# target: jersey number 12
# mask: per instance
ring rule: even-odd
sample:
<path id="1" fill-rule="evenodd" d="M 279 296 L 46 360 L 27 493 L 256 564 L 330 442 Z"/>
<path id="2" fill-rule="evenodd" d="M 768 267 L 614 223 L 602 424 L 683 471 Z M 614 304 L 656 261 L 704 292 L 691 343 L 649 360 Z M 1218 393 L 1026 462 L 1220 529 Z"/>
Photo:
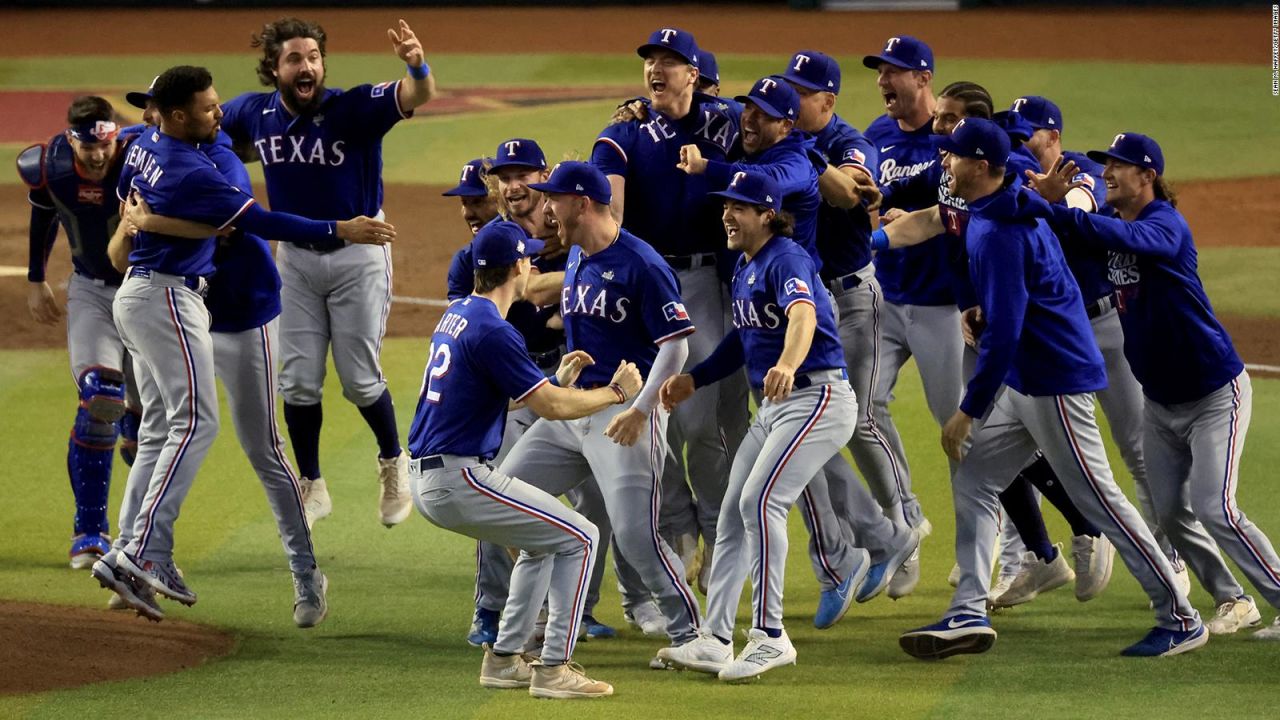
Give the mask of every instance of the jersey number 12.
<path id="1" fill-rule="evenodd" d="M 422 388 L 420 394 L 424 395 L 427 402 L 439 403 L 441 399 L 441 394 L 439 390 L 433 389 L 433 383 L 446 375 L 449 370 L 451 362 L 451 351 L 448 343 L 433 343 L 429 351 L 429 361 L 424 375 Z"/>

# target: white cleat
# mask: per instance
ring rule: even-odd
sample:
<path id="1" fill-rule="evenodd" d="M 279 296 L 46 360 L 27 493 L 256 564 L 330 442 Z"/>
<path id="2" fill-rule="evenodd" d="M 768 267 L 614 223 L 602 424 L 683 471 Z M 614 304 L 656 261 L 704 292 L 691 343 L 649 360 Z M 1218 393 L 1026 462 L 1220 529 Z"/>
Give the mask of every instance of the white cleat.
<path id="1" fill-rule="evenodd" d="M 1242 597 L 1227 601 L 1218 606 L 1214 618 L 1204 623 L 1210 634 L 1217 635 L 1232 634 L 1242 629 L 1258 626 L 1261 622 L 1261 615 L 1253 599 L 1247 595 Z"/>
<path id="2" fill-rule="evenodd" d="M 1280 641 L 1280 616 L 1278 616 L 1271 624 L 1253 633 L 1251 637 L 1256 640 Z"/>
<path id="3" fill-rule="evenodd" d="M 658 650 L 657 657 L 669 666 L 680 669 L 685 669 L 712 674 L 718 674 L 734 660 L 732 644 L 725 644 L 710 634 L 699 634 L 696 638 L 679 646 L 667 647 Z"/>
<path id="4" fill-rule="evenodd" d="M 1007 592 L 1015 579 L 1016 575 L 1008 574 L 1010 575 L 1002 574 L 997 577 L 996 582 L 992 585 L 988 594 L 988 604 L 994 603 L 995 599 Z"/>
<path id="5" fill-rule="evenodd" d="M 661 637 L 666 635 L 667 620 L 655 602 L 650 600 L 624 611 L 624 617 L 629 624 L 641 630 L 644 635 L 654 637 Z"/>
<path id="6" fill-rule="evenodd" d="M 920 553 L 918 545 L 916 549 L 909 557 L 894 573 L 887 587 L 886 592 L 889 598 L 896 600 L 910 595 L 916 587 L 920 579 Z"/>
<path id="7" fill-rule="evenodd" d="M 299 483 L 304 510 L 304 514 L 308 529 L 312 528 L 315 522 L 330 515 L 332 511 L 332 501 L 327 489 L 326 481 L 319 477 L 314 479 L 300 478 Z"/>
<path id="8" fill-rule="evenodd" d="M 1074 573 L 1068 565 L 1060 545 L 1056 545 L 1057 552 L 1054 560 L 1047 562 L 1041 561 L 1031 550 L 1024 554 L 1022 568 L 1007 591 L 992 601 L 992 607 L 997 608 L 1010 607 L 1032 601 L 1039 595 L 1062 586 L 1074 579 Z"/>
<path id="9" fill-rule="evenodd" d="M 1078 601 L 1086 602 L 1097 596 L 1107 587 L 1112 573 L 1115 550 L 1109 540 L 1103 534 L 1096 538 L 1085 535 L 1072 537 L 1072 553 L 1075 571 L 1075 594 Z"/>
<path id="10" fill-rule="evenodd" d="M 772 638 L 761 629 L 753 628 L 748 632 L 748 642 L 736 659 L 719 672 L 718 676 L 721 681 L 733 682 L 751 678 L 777 667 L 796 664 L 796 651 L 785 631 L 777 638 Z"/>
<path id="11" fill-rule="evenodd" d="M 381 523 L 389 528 L 404 521 L 412 511 L 412 499 L 408 481 L 408 453 L 402 450 L 397 457 L 389 459 L 378 458 L 378 471 L 380 490 L 379 514 Z"/>

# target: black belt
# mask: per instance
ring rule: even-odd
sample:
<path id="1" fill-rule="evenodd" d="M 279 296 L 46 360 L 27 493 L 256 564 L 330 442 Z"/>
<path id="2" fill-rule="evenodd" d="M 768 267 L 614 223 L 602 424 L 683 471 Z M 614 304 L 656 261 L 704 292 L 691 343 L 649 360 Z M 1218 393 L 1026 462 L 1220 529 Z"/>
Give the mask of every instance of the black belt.
<path id="1" fill-rule="evenodd" d="M 674 270 L 688 270 L 703 267 L 714 267 L 716 264 L 716 255 L 713 253 L 701 253 L 692 255 L 680 256 L 664 255 L 663 257 Z"/>
<path id="2" fill-rule="evenodd" d="M 310 242 L 295 242 L 291 243 L 293 246 L 323 254 L 333 252 L 342 249 L 347 246 L 347 242 L 339 240 L 340 241 Z"/>
<path id="3" fill-rule="evenodd" d="M 840 380 L 848 381 L 847 369 L 843 368 L 838 369 L 820 370 L 796 375 L 793 384 L 794 389 L 805 389 L 818 384 L 832 384 Z"/>
<path id="4" fill-rule="evenodd" d="M 173 282 L 179 282 L 184 286 L 202 296 L 207 294 L 208 286 L 207 279 L 202 276 L 182 276 L 158 272 L 146 267 L 134 266 L 129 269 L 128 277 L 145 279 L 154 281 L 161 280 L 167 280 Z M 156 284 L 165 285 L 164 281 Z"/>
<path id="5" fill-rule="evenodd" d="M 445 468 L 446 464 L 444 455 L 437 454 L 418 458 L 414 458 L 409 461 L 410 470 L 420 473 L 426 470 L 441 469 Z M 447 456 L 454 459 L 453 465 L 487 464 L 487 460 L 479 457 L 469 457 Z"/>
<path id="6" fill-rule="evenodd" d="M 541 369 L 546 369 L 557 368 L 562 357 L 562 348 L 555 348 L 542 352 L 528 352 L 529 358 Z"/>
<path id="7" fill-rule="evenodd" d="M 98 286 L 116 288 L 120 287 L 122 281 L 112 280 L 108 280 L 96 277 L 83 272 L 78 269 L 74 269 L 73 272 L 82 278 Z"/>
<path id="8" fill-rule="evenodd" d="M 1114 293 L 1110 293 L 1092 302 L 1086 303 L 1086 310 L 1087 316 L 1090 320 L 1095 319 L 1108 312 L 1115 307 Z"/>
<path id="9" fill-rule="evenodd" d="M 857 273 L 851 273 L 827 281 L 827 286 L 833 293 L 837 293 L 853 289 L 862 284 L 863 280 Z"/>

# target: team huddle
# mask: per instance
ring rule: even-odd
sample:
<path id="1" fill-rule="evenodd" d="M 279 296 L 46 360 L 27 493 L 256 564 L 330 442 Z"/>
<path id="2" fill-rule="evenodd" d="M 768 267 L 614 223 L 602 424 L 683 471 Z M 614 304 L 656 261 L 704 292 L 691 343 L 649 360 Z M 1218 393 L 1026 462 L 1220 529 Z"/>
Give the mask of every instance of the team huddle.
<path id="1" fill-rule="evenodd" d="M 198 598 L 174 562 L 174 521 L 219 427 L 214 377 L 223 380 L 237 437 L 267 493 L 295 582 L 294 623 L 311 628 L 327 616 L 327 577 L 317 568 L 310 529 L 333 510 L 320 467 L 321 392 L 329 347 L 347 399 L 358 407 L 378 442 L 379 521 L 391 528 L 416 509 L 435 525 L 477 539 L 472 645 L 484 648 L 479 683 L 547 698 L 598 698 L 614 691 L 572 661 L 577 640 L 617 634 L 593 614 L 610 548 L 627 622 L 668 642 L 648 663 L 742 681 L 797 660 L 782 620 L 790 509 L 799 507 L 820 592 L 813 623 L 829 629 L 857 602 L 911 595 L 932 526 L 912 489 L 910 466 L 890 408 L 900 369 L 913 356 L 949 462 L 956 523 L 954 597 L 939 622 L 902 633 L 900 648 L 921 660 L 988 651 L 997 639 L 989 611 L 1022 604 L 1071 582 L 1082 603 L 1106 590 L 1117 554 L 1150 598 L 1155 626 L 1122 654 L 1160 657 L 1195 650 L 1217 635 L 1263 624 L 1261 612 L 1223 560 L 1229 556 L 1272 608 L 1280 608 L 1280 561 L 1269 539 L 1234 503 L 1252 396 L 1249 377 L 1200 284 L 1192 235 L 1164 178 L 1164 154 L 1152 137 L 1124 131 L 1103 151 L 1065 151 L 1063 113 L 1048 97 L 1020 96 L 1002 111 L 979 83 L 953 82 L 935 93 L 933 51 L 916 37 L 896 36 L 862 60 L 886 107 L 863 133 L 834 113 L 843 75 L 834 57 L 803 49 L 737 99 L 721 98 L 717 60 L 681 28 L 658 28 L 639 47 L 645 92 L 603 119 L 587 160 L 550 163 L 535 138 L 511 137 L 463 167 L 455 188 L 469 237 L 448 268 L 448 307 L 432 333 L 415 414 L 403 447 L 379 357 L 391 300 L 393 227 L 382 214 L 381 138 L 437 93 L 419 41 L 404 21 L 387 36 L 407 69 L 404 79 L 340 90 L 325 87 L 325 32 L 314 23 L 284 18 L 255 35 L 263 91 L 221 101 L 205 68 L 171 67 L 128 101 L 144 110 L 144 125 L 118 129 L 110 104 L 90 95 L 71 104 L 66 132 L 19 155 L 32 205 L 29 307 L 42 323 L 62 316 L 43 272 L 60 224 L 74 249 L 67 304 L 68 342 L 79 401 L 67 457 L 76 510 L 70 560 L 112 591 L 111 604 L 160 621 L 160 596 L 191 606 Z M 1115 483 L 1095 416 L 1099 404 L 1136 489 L 1136 508 Z M 105 512 L 115 446 L 131 465 L 114 541 Z M 1070 561 L 1043 524 L 1042 495 L 1071 526 Z M 1205 621 L 1188 601 L 1191 571 L 1215 600 L 1215 616 Z M 244 161 L 261 161 L 272 212 L 256 205 Z M 736 612 L 747 580 L 753 593 L 745 645 L 735 653 Z M 291 464 L 275 416 L 279 394 L 295 458 Z M 1280 616 L 1252 636 L 1280 640 Z"/>

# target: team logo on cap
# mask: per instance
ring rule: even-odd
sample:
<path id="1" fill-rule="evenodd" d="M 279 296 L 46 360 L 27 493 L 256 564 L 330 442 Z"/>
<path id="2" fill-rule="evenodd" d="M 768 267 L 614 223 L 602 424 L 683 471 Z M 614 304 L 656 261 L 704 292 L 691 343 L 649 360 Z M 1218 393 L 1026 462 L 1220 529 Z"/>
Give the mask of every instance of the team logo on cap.
<path id="1" fill-rule="evenodd" d="M 1016 113 L 1020 113 L 1022 106 L 1026 104 L 1027 100 L 1024 98 L 1019 98 L 1014 101 L 1012 106 L 1011 111 Z"/>
<path id="2" fill-rule="evenodd" d="M 735 172 L 734 176 L 730 184 L 730 187 L 736 187 L 739 181 L 747 176 L 746 172 L 738 171 L 740 172 Z"/>
<path id="3" fill-rule="evenodd" d="M 1114 148 L 1124 139 L 1125 135 L 1124 132 L 1120 134 L 1116 135 L 1110 147 Z"/>
<path id="4" fill-rule="evenodd" d="M 464 184 L 468 182 L 470 174 L 476 168 L 469 163 L 463 166 L 462 169 L 459 183 Z"/>
<path id="5" fill-rule="evenodd" d="M 809 56 L 802 54 L 797 54 L 794 58 L 795 62 L 792 69 L 799 73 L 805 64 L 812 60 Z"/>
<path id="6" fill-rule="evenodd" d="M 525 251 L 526 246 L 523 240 L 518 240 L 516 246 L 517 252 L 523 254 Z"/>
<path id="7" fill-rule="evenodd" d="M 894 47 L 902 40 L 898 37 L 891 37 L 886 43 L 885 47 L 883 52 L 887 54 L 892 53 Z"/>
<path id="8" fill-rule="evenodd" d="M 768 90 L 769 90 L 776 86 L 776 82 L 769 78 L 763 78 L 760 82 L 758 90 L 760 95 L 767 95 Z"/>
<path id="9" fill-rule="evenodd" d="M 674 29 L 664 28 L 660 30 L 663 38 L 662 43 L 669 44 L 672 38 L 678 35 L 678 31 Z"/>
<path id="10" fill-rule="evenodd" d="M 575 187 L 576 191 L 581 192 L 586 192 L 581 184 L 575 184 Z"/>
<path id="11" fill-rule="evenodd" d="M 516 150 L 521 146 L 521 142 L 517 140 L 513 140 L 504 143 L 508 153 L 508 157 L 516 157 Z"/>

